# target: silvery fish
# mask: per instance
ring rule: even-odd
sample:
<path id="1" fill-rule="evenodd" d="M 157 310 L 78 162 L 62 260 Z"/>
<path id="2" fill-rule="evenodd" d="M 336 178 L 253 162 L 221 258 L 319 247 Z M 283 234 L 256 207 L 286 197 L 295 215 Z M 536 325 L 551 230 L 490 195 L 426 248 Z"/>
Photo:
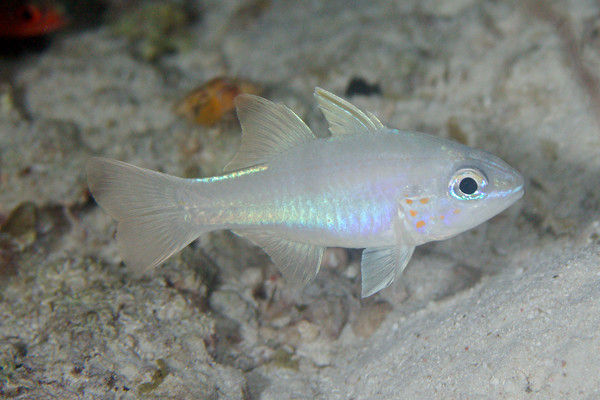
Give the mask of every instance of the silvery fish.
<path id="1" fill-rule="evenodd" d="M 289 108 L 254 95 L 239 95 L 235 102 L 243 133 L 241 147 L 222 175 L 208 178 L 184 179 L 103 158 L 91 158 L 87 164 L 89 187 L 96 201 L 112 216 L 119 221 L 117 233 L 118 248 L 125 263 L 134 268 L 144 269 L 156 266 L 206 232 L 229 229 L 262 247 L 289 282 L 303 286 L 317 275 L 325 247 L 364 248 L 361 262 L 362 296 L 367 297 L 387 287 L 402 273 L 416 246 L 430 241 L 446 239 L 482 223 L 511 205 L 523 195 L 523 177 L 500 159 L 488 153 L 431 135 L 387 128 L 370 112 L 364 113 L 351 104 L 327 91 L 316 87 L 316 101 L 328 121 L 331 137 L 317 139 L 306 124 Z"/>

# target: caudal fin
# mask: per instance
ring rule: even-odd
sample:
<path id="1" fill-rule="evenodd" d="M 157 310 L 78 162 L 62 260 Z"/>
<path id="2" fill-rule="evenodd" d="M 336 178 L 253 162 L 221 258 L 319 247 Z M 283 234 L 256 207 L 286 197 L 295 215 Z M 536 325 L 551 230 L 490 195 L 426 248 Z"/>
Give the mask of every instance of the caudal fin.
<path id="1" fill-rule="evenodd" d="M 87 163 L 88 185 L 96 201 L 112 216 L 119 221 L 117 232 L 117 239 L 119 251 L 125 263 L 139 273 L 156 266 L 175 253 L 181 250 L 208 229 L 203 229 L 191 220 L 188 210 L 194 205 L 186 204 L 191 197 L 190 183 L 184 179 L 141 168 L 119 161 L 102 158 L 91 158 Z"/>

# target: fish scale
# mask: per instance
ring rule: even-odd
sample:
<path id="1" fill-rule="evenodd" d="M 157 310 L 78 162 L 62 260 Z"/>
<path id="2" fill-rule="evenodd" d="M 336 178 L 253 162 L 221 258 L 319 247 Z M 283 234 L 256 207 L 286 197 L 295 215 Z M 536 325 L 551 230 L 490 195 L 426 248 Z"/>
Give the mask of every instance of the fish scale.
<path id="1" fill-rule="evenodd" d="M 523 195 L 523 177 L 496 156 L 436 136 L 387 128 L 371 113 L 364 113 L 346 101 L 318 87 L 314 97 L 329 123 L 330 138 L 317 139 L 299 117 L 286 107 L 252 95 L 240 95 L 235 101 L 243 133 L 240 149 L 221 176 L 187 180 L 147 170 L 114 160 L 93 157 L 87 165 L 89 187 L 97 202 L 118 220 L 117 243 L 124 261 L 136 271 L 143 271 L 159 264 L 204 233 L 229 228 L 264 249 L 291 284 L 302 285 L 308 283 L 318 272 L 324 249 L 331 246 L 364 248 L 361 263 L 362 297 L 369 296 L 388 286 L 401 274 L 417 245 L 454 236 L 483 222 L 510 206 Z"/>

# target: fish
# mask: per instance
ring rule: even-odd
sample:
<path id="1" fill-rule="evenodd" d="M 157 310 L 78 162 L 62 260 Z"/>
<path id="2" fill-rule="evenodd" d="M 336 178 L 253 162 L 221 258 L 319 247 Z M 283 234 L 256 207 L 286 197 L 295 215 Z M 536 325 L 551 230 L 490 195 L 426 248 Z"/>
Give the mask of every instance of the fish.
<path id="1" fill-rule="evenodd" d="M 217 230 L 231 230 L 262 248 L 292 286 L 304 286 L 317 276 L 325 247 L 363 248 L 361 263 L 361 297 L 368 297 L 387 287 L 400 276 L 418 245 L 454 236 L 486 221 L 516 202 L 524 193 L 524 181 L 522 175 L 496 156 L 434 135 L 388 128 L 371 112 L 364 112 L 338 96 L 317 87 L 314 96 L 329 125 L 330 136 L 318 139 L 306 124 L 289 108 L 255 95 L 244 94 L 237 97 L 235 103 L 242 130 L 240 149 L 220 175 L 204 178 L 184 179 L 106 158 L 90 158 L 86 165 L 89 188 L 97 203 L 118 221 L 116 240 L 121 257 L 128 266 L 143 271 L 158 265 L 205 233 Z"/>
<path id="2" fill-rule="evenodd" d="M 51 33 L 64 27 L 68 22 L 67 18 L 60 8 L 49 3 L 30 1 L 7 1 L 4 5 L 0 5 L 0 37 L 11 38 L 28 38 L 45 35 Z"/>

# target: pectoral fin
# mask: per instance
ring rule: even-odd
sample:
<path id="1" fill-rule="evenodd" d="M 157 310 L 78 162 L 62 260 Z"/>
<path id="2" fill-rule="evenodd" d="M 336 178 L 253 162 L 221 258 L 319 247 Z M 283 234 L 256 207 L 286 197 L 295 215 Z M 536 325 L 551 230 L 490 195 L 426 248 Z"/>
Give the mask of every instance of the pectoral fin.
<path id="1" fill-rule="evenodd" d="M 395 278 L 401 274 L 413 254 L 414 247 L 398 246 L 368 248 L 363 251 L 361 263 L 362 285 L 361 295 L 363 298 L 370 296 L 387 287 L 393 282 Z"/>
<path id="2" fill-rule="evenodd" d="M 238 230 L 234 233 L 247 238 L 260 247 L 270 256 L 274 264 L 279 268 L 287 282 L 296 286 L 303 286 L 313 279 L 317 274 L 321 264 L 324 248 L 322 247 L 291 241 L 281 238 L 270 232 L 266 232 L 251 230 Z"/>

